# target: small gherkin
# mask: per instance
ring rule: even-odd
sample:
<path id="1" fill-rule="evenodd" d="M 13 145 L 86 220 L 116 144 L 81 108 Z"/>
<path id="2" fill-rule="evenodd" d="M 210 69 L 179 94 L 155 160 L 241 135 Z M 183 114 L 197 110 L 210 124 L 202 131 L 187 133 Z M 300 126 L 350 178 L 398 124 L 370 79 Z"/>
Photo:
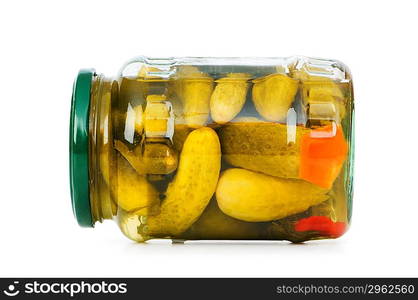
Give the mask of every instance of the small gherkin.
<path id="1" fill-rule="evenodd" d="M 255 107 L 258 112 L 265 120 L 272 121 L 281 121 L 285 120 L 289 109 L 293 101 L 298 90 L 298 81 L 291 78 L 283 74 L 273 74 L 271 75 L 253 80 L 254 85 L 252 92 L 253 100 Z"/>
<path id="2" fill-rule="evenodd" d="M 248 80 L 250 76 L 249 74 L 239 73 L 230 73 L 226 76 L 216 81 L 216 86 L 212 94 L 210 101 L 210 106 L 211 116 L 214 121 L 219 124 L 225 124 L 234 118 L 241 110 L 244 106 L 249 85 Z"/>
<path id="3" fill-rule="evenodd" d="M 181 119 L 188 127 L 197 128 L 204 126 L 209 118 L 210 106 L 210 99 L 213 90 L 214 80 L 207 74 L 199 71 L 198 68 L 189 66 L 184 66 L 179 71 L 176 77 L 172 78 L 169 83 L 169 90 L 170 96 L 174 99 L 173 107 L 176 118 Z"/>

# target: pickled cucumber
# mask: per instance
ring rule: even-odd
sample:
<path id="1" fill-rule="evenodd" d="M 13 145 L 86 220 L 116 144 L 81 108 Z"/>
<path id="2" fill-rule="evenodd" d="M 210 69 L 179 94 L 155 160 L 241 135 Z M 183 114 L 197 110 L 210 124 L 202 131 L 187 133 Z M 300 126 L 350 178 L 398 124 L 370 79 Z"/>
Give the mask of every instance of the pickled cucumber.
<path id="1" fill-rule="evenodd" d="M 189 127 L 186 125 L 178 124 L 180 125 L 175 125 L 174 133 L 173 138 L 173 146 L 175 150 L 179 153 L 180 153 L 183 147 L 183 145 L 185 141 L 188 136 L 194 129 Z"/>
<path id="2" fill-rule="evenodd" d="M 206 74 L 201 72 L 196 67 L 188 67 L 184 66 L 179 72 L 176 78 L 174 78 L 170 84 L 171 93 L 174 93 L 176 98 L 180 100 L 182 109 L 182 114 L 181 114 L 185 124 L 191 127 L 196 128 L 204 126 L 208 120 L 210 107 L 210 99 L 213 89 L 213 79 Z M 180 114 L 177 111 L 176 114 Z"/>
<path id="3" fill-rule="evenodd" d="M 271 75 L 253 80 L 254 84 L 252 92 L 253 100 L 256 109 L 263 118 L 269 121 L 281 121 L 285 120 L 289 109 L 294 99 L 298 89 L 298 81 L 282 74 L 273 74 Z"/>
<path id="4" fill-rule="evenodd" d="M 118 140 L 114 140 L 115 148 L 129 163 L 135 170 L 139 175 L 145 175 L 147 172 L 145 163 L 143 159 L 142 149 L 141 145 L 138 145 L 131 149 L 124 143 Z"/>
<path id="5" fill-rule="evenodd" d="M 240 112 L 244 105 L 249 84 L 247 81 L 250 76 L 248 74 L 238 73 L 231 73 L 227 76 L 216 81 L 217 83 L 210 100 L 210 105 L 211 117 L 216 123 L 223 124 L 228 122 L 231 120 Z"/>
<path id="6" fill-rule="evenodd" d="M 234 166 L 240 167 L 270 175 L 287 178 L 298 178 L 299 174 L 300 158 L 300 140 L 301 136 L 309 131 L 305 127 L 299 126 L 288 126 L 284 124 L 265 122 L 252 123 L 246 122 L 235 122 L 224 126 L 219 130 L 219 134 L 221 142 L 223 157 L 225 161 Z"/>
<path id="7" fill-rule="evenodd" d="M 173 148 L 171 143 L 168 139 L 160 138 L 155 138 L 147 140 L 144 145 L 140 144 L 131 149 L 121 141 L 115 140 L 115 147 L 136 171 L 140 175 L 150 174 L 163 175 L 172 173 L 176 170 L 178 161 L 176 152 Z"/>
<path id="8" fill-rule="evenodd" d="M 263 227 L 258 224 L 241 221 L 230 217 L 224 214 L 219 208 L 216 199 L 212 199 L 207 207 L 201 216 L 185 233 L 181 235 L 181 238 L 186 239 L 256 239 L 261 237 Z"/>
<path id="9" fill-rule="evenodd" d="M 320 203 L 328 199 L 327 190 L 302 180 L 288 179 L 282 179 L 275 177 L 242 169 L 234 168 L 224 171 L 221 175 L 216 192 L 216 196 L 219 207 L 225 214 L 237 219 L 249 222 L 259 222 L 277 220 L 298 213 L 302 212 L 312 206 Z"/>
<path id="10" fill-rule="evenodd" d="M 141 229 L 143 222 L 141 221 L 144 217 L 139 215 L 135 213 L 131 213 L 122 211 L 120 211 L 118 215 L 118 223 L 121 230 L 125 236 L 132 240 L 136 242 L 144 242 L 145 238 L 143 234 L 141 234 Z"/>
<path id="11" fill-rule="evenodd" d="M 221 162 L 221 154 L 219 140 L 215 131 L 207 127 L 203 127 L 190 133 L 185 142 L 180 157 L 179 167 L 175 177 L 168 187 L 166 192 L 166 196 L 161 205 L 161 211 L 159 215 L 151 216 L 147 219 L 147 225 L 144 231 L 151 236 L 175 236 L 185 231 L 197 220 L 204 210 L 215 191 L 219 175 Z"/>
<path id="12" fill-rule="evenodd" d="M 334 209 L 332 203 L 332 196 L 329 197 L 331 198 L 311 207 L 307 210 L 303 212 L 284 218 L 268 223 L 267 230 L 269 237 L 275 239 L 283 239 L 288 240 L 294 242 L 301 242 L 315 238 L 316 239 L 321 237 L 317 232 L 307 231 L 301 232 L 295 231 L 295 226 L 299 220 L 311 217 L 312 216 L 327 216 L 334 220 Z"/>
<path id="13" fill-rule="evenodd" d="M 156 209 L 158 209 L 159 202 L 158 193 L 151 184 L 149 184 L 145 177 L 138 174 L 123 157 L 119 156 L 117 162 L 117 172 L 116 176 L 111 184 L 111 193 L 114 200 L 120 208 L 128 212 L 136 212 L 141 211 L 141 214 L 146 215 L 154 213 Z"/>
<path id="14" fill-rule="evenodd" d="M 177 167 L 178 161 L 176 152 L 173 148 L 171 142 L 167 139 L 160 139 L 149 139 L 146 141 L 144 146 L 143 161 L 145 165 L 146 172 L 149 174 L 160 175 L 164 175 L 169 174 L 175 171 Z"/>

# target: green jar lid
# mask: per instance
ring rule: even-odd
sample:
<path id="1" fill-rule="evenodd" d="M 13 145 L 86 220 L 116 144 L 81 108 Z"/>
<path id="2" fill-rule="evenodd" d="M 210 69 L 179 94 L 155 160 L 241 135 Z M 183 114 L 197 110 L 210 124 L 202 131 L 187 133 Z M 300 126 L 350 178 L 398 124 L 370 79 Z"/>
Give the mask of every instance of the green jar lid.
<path id="1" fill-rule="evenodd" d="M 78 75 L 74 83 L 71 104 L 70 129 L 70 139 L 69 143 L 70 161 L 70 182 L 72 206 L 74 215 L 79 225 L 83 227 L 93 227 L 93 220 L 91 212 L 89 190 L 89 114 L 91 89 L 94 73 L 94 69 L 85 69 L 79 71 Z"/>

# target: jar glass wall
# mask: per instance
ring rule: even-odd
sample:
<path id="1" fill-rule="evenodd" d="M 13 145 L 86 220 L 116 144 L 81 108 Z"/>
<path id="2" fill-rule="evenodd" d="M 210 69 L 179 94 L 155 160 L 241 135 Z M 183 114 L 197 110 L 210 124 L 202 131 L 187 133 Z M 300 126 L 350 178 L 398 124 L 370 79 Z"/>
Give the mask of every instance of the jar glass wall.
<path id="1" fill-rule="evenodd" d="M 89 141 L 90 200 L 93 220 L 114 219 L 127 237 L 138 242 L 154 238 L 192 239 L 256 239 L 300 241 L 340 237 L 347 229 L 351 215 L 353 148 L 352 128 L 354 111 L 351 74 L 343 64 L 336 61 L 301 57 L 281 58 L 189 58 L 155 59 L 140 57 L 126 64 L 115 79 L 97 75 L 93 79 L 90 108 Z"/>

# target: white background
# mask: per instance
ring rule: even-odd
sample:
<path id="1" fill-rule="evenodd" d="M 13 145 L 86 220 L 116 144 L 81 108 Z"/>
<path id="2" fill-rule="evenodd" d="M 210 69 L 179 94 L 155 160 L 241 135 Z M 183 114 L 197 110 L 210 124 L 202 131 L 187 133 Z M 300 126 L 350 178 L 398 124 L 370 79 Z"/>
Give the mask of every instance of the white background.
<path id="1" fill-rule="evenodd" d="M 0 8 L 0 79 L 1 93 L 0 122 L 0 276 L 310 276 L 418 276 L 418 168 L 417 141 L 418 83 L 417 40 L 418 18 L 414 1 L 214 1 L 31 1 L 1 1 Z M 286 242 L 268 243 L 196 243 L 183 245 L 155 242 L 148 244 L 135 244 L 124 238 L 113 221 L 97 225 L 95 229 L 78 228 L 71 211 L 68 172 L 68 136 L 71 88 L 79 68 L 94 67 L 99 72 L 113 76 L 126 60 L 141 54 L 155 56 L 274 56 L 303 55 L 339 59 L 349 66 L 354 76 L 356 109 L 356 152 L 354 214 L 350 231 L 339 240 L 311 242 L 301 245 L 292 245 Z"/>

